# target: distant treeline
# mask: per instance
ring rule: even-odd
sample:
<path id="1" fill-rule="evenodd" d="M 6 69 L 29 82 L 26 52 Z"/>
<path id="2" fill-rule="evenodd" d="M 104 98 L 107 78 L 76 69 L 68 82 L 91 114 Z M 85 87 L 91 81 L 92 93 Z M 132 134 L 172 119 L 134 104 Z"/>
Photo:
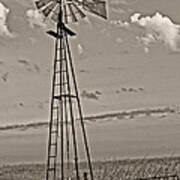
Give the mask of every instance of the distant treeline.
<path id="1" fill-rule="evenodd" d="M 166 107 L 162 108 L 146 109 L 134 110 L 126 111 L 103 114 L 97 115 L 93 115 L 84 117 L 84 120 L 87 121 L 94 121 L 108 119 L 112 119 L 114 118 L 121 119 L 129 117 L 129 118 L 133 118 L 140 115 L 149 116 L 153 115 L 157 115 L 174 113 L 177 111 L 174 109 L 169 107 Z M 2 126 L 0 126 L 0 131 L 14 130 L 15 129 L 26 130 L 30 128 L 34 128 L 47 127 L 49 123 L 47 122 L 31 122 L 33 123 L 21 124 L 17 124 Z"/>
<path id="2" fill-rule="evenodd" d="M 131 117 L 132 118 L 136 116 L 143 115 L 147 116 L 159 114 L 170 113 L 175 113 L 176 111 L 175 109 L 168 107 L 165 107 L 163 108 L 146 109 L 142 109 L 136 110 L 126 111 L 111 113 L 100 115 L 88 116 L 83 119 L 88 120 L 90 120 L 88 121 L 94 120 L 110 118 L 112 118 L 116 117 L 120 119 L 127 117 Z"/>

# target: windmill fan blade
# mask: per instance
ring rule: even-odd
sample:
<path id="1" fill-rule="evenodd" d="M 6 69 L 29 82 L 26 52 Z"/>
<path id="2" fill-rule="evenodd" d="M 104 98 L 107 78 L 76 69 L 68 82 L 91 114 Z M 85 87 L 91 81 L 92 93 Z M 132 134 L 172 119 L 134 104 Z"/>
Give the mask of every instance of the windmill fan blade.
<path id="1" fill-rule="evenodd" d="M 36 6 L 39 10 L 40 9 L 45 6 L 49 3 L 52 2 L 56 2 L 53 0 L 39 0 L 35 1 Z"/>
<path id="2" fill-rule="evenodd" d="M 42 12 L 46 17 L 49 16 L 50 13 L 52 12 L 56 5 L 56 2 L 52 2 L 52 3 L 46 6 L 42 11 Z"/>
<path id="3" fill-rule="evenodd" d="M 64 19 L 65 17 L 65 23 L 68 24 L 67 9 L 66 5 L 64 5 L 64 13 L 65 11 L 64 15 L 65 13 Z"/>
<path id="4" fill-rule="evenodd" d="M 73 2 L 69 3 L 71 2 L 67 3 L 64 5 L 65 18 L 65 22 L 67 23 L 74 22 L 78 22 L 79 19 L 86 17 L 86 16 L 80 8 Z"/>
<path id="5" fill-rule="evenodd" d="M 68 15 L 72 18 L 72 22 L 77 22 L 78 21 L 74 12 L 72 8 L 72 3 L 68 3 L 70 4 L 67 4 L 67 6 L 69 10 L 70 15 Z"/>
<path id="6" fill-rule="evenodd" d="M 82 4 L 83 8 L 88 11 L 92 13 L 105 19 L 107 19 L 106 3 L 105 1 L 97 0 L 90 0 L 92 1 L 88 0 L 84 0 L 84 1 L 78 3 L 81 4 Z"/>
<path id="7" fill-rule="evenodd" d="M 79 22 L 77 21 L 81 18 L 87 17 L 85 15 L 80 8 L 76 7 L 78 6 L 72 2 L 69 2 L 63 5 L 64 12 L 64 16 L 65 20 L 64 18 L 66 24 L 73 22 Z M 50 17 L 54 22 L 58 22 L 58 17 L 59 9 L 58 5 L 55 5 L 55 7 L 53 7 L 52 12 L 50 16 Z"/>
<path id="8" fill-rule="evenodd" d="M 57 4 L 52 13 L 51 19 L 55 22 L 58 22 L 58 18 L 59 10 L 59 6 Z"/>
<path id="9" fill-rule="evenodd" d="M 73 3 L 72 4 L 74 8 L 75 10 L 76 8 L 76 12 L 80 15 L 81 18 L 85 18 L 86 16 L 83 12 L 78 6 Z"/>
<path id="10" fill-rule="evenodd" d="M 83 13 L 82 8 L 82 2 L 79 4 L 79 1 L 77 0 L 66 0 L 65 4 L 64 2 L 63 5 L 63 12 L 65 23 L 67 24 L 71 22 L 78 22 L 79 19 L 84 18 L 87 16 Z M 36 7 L 43 13 L 45 17 L 49 17 L 52 20 L 57 23 L 58 22 L 59 10 L 59 4 L 57 0 L 35 0 Z M 89 5 L 90 7 L 89 3 L 87 4 L 86 2 L 86 9 L 89 9 L 87 10 L 92 11 L 94 7 L 94 6 L 90 8 Z M 91 3 L 94 4 L 98 4 L 96 3 Z M 80 5 L 81 6 L 80 8 L 79 5 Z"/>

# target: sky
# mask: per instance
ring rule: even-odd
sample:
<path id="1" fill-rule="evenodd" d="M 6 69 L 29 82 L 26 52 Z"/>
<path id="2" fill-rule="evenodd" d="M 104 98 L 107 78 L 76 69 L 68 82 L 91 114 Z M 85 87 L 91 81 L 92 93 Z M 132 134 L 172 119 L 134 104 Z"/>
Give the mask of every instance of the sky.
<path id="1" fill-rule="evenodd" d="M 123 109 L 132 109 L 159 106 L 179 106 L 180 102 L 180 82 L 178 78 L 180 77 L 180 14 L 179 10 L 180 0 L 111 0 L 107 2 L 108 16 L 108 20 L 104 20 L 88 13 L 86 19 L 81 21 L 77 24 L 67 25 L 77 32 L 77 37 L 71 38 L 71 44 L 77 76 L 79 86 L 82 97 L 83 108 L 86 115 L 100 113 L 115 111 L 120 111 Z M 29 0 L 0 0 L 0 103 L 0 120 L 1 124 L 11 124 L 16 123 L 46 120 L 48 119 L 52 67 L 54 48 L 54 40 L 46 34 L 46 31 L 54 28 L 51 22 L 45 21 L 43 15 L 38 12 L 35 7 L 33 1 Z"/>

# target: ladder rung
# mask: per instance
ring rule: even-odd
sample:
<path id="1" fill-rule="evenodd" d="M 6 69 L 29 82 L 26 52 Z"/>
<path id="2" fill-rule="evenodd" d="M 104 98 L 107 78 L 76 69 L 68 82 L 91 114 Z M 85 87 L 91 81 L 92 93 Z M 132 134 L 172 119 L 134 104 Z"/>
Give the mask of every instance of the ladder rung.
<path id="1" fill-rule="evenodd" d="M 61 99 L 61 96 L 54 96 L 55 99 Z"/>
<path id="2" fill-rule="evenodd" d="M 61 86 L 61 84 L 55 84 L 55 86 Z"/>
<path id="3" fill-rule="evenodd" d="M 53 146 L 56 146 L 58 144 L 56 143 L 53 143 L 49 145 Z"/>
<path id="4" fill-rule="evenodd" d="M 62 47 L 61 48 L 57 48 L 57 50 L 62 50 L 66 48 Z"/>
<path id="5" fill-rule="evenodd" d="M 58 106 L 54 106 L 53 109 L 58 109 L 59 107 Z"/>
<path id="6" fill-rule="evenodd" d="M 69 84 L 66 82 L 61 84 L 59 83 L 54 85 L 57 86 L 61 86 Z"/>
<path id="7" fill-rule="evenodd" d="M 67 59 L 65 58 L 60 58 L 62 59 L 57 59 L 56 62 L 58 62 L 65 61 Z"/>
<path id="8" fill-rule="evenodd" d="M 54 134 L 58 132 L 59 131 L 51 131 L 51 134 Z"/>
<path id="9" fill-rule="evenodd" d="M 48 157 L 50 158 L 56 158 L 56 156 L 55 155 L 51 155 L 51 156 Z"/>
<path id="10" fill-rule="evenodd" d="M 63 97 L 69 97 L 76 98 L 76 96 L 75 95 L 65 94 L 60 95 Z"/>
<path id="11" fill-rule="evenodd" d="M 54 168 L 49 168 L 46 170 L 50 171 L 54 171 L 56 169 Z"/>
<path id="12" fill-rule="evenodd" d="M 62 100 L 61 99 L 61 97 L 66 97 L 77 98 L 77 96 L 73 95 L 65 94 L 61 94 L 63 95 L 55 96 L 53 97 L 56 99 Z"/>
<path id="13" fill-rule="evenodd" d="M 64 70 L 63 70 L 62 71 L 58 71 L 54 72 L 57 73 L 68 72 Z"/>

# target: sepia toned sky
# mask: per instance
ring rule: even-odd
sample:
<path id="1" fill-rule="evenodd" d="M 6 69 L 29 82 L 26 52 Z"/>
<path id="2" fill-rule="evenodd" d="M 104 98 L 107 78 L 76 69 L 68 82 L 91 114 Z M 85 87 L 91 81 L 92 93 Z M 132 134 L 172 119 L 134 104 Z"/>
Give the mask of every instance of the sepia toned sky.
<path id="1" fill-rule="evenodd" d="M 107 0 L 108 16 L 107 21 L 87 13 L 87 19 L 83 20 L 77 24 L 69 25 L 73 30 L 77 32 L 76 38 L 71 38 L 72 48 L 80 90 L 90 94 L 96 95 L 98 99 L 93 99 L 88 96 L 82 98 L 85 114 L 90 114 L 107 112 L 112 111 L 119 111 L 123 109 L 151 107 L 154 106 L 167 106 L 171 105 L 179 106 L 180 100 L 180 38 L 180 14 L 179 10 L 180 4 L 180 0 Z M 34 4 L 32 0 L 0 0 L 0 121 L 1 125 L 5 123 L 9 124 L 25 122 L 47 120 L 48 114 L 51 74 L 54 45 L 54 40 L 46 35 L 46 30 L 54 28 L 50 21 L 44 21 L 44 17 L 35 9 Z M 97 96 L 96 91 L 102 92 Z"/>

